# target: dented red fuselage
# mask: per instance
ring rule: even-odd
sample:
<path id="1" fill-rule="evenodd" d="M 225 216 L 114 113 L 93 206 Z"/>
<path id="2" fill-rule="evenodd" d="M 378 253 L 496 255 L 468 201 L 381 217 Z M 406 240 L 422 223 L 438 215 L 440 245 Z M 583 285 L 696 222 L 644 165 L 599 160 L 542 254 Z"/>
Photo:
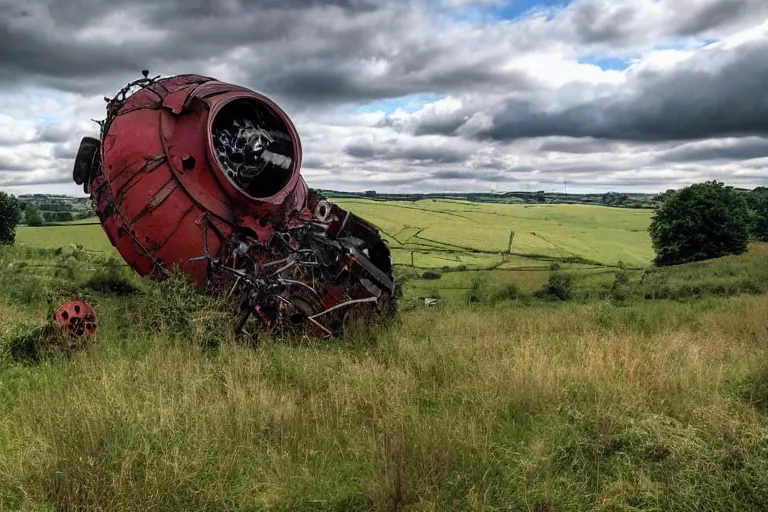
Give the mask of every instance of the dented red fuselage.
<path id="1" fill-rule="evenodd" d="M 326 334 L 337 334 L 342 310 L 368 307 L 383 313 L 395 289 L 389 250 L 374 226 L 309 190 L 300 172 L 302 149 L 298 132 L 286 113 L 268 98 L 249 89 L 197 75 L 183 75 L 166 78 L 149 78 L 131 83 L 109 100 L 99 139 L 84 137 L 75 163 L 74 180 L 90 193 L 105 233 L 128 264 L 142 276 L 163 276 L 175 265 L 188 275 L 200 290 L 228 292 L 242 301 L 241 308 L 271 325 L 290 319 L 293 324 L 307 325 Z"/>

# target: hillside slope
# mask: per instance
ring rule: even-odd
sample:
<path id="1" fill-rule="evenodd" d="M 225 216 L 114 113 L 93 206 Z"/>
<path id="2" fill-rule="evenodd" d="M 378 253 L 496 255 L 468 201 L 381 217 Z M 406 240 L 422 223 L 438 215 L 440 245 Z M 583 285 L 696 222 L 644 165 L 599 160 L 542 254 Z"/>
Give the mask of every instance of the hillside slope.
<path id="1" fill-rule="evenodd" d="M 498 283 L 486 282 L 477 303 L 458 300 L 432 308 L 406 308 L 399 324 L 386 331 L 353 333 L 341 341 L 263 339 L 255 349 L 232 341 L 227 316 L 179 282 L 153 284 L 124 274 L 123 266 L 107 264 L 100 256 L 70 248 L 45 250 L 20 247 L 0 249 L 0 307 L 5 355 L 0 364 L 0 509 L 269 510 L 760 510 L 768 500 L 767 344 L 766 247 L 759 244 L 746 255 L 672 269 L 649 271 L 647 275 L 664 275 L 671 291 L 709 282 L 694 295 L 648 300 L 638 291 L 619 301 L 611 293 L 613 281 L 583 276 L 575 281 L 576 298 L 564 302 L 528 296 L 489 300 Z M 70 357 L 35 359 L 24 334 L 41 322 L 49 307 L 77 296 L 91 301 L 101 318 L 99 343 Z M 648 279 L 639 270 L 621 285 L 643 291 Z M 726 289 L 730 283 L 754 282 L 750 290 Z M 594 290 L 607 289 L 603 299 Z"/>

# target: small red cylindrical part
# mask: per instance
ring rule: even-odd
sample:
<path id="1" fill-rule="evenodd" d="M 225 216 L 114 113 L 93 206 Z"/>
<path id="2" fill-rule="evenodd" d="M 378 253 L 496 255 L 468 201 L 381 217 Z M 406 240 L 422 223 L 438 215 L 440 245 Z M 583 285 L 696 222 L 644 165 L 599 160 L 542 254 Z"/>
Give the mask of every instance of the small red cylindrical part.
<path id="1" fill-rule="evenodd" d="M 96 314 L 93 308 L 87 303 L 83 301 L 71 301 L 64 304 L 56 311 L 55 316 L 56 323 L 72 336 L 92 335 L 96 334 L 98 327 Z"/>

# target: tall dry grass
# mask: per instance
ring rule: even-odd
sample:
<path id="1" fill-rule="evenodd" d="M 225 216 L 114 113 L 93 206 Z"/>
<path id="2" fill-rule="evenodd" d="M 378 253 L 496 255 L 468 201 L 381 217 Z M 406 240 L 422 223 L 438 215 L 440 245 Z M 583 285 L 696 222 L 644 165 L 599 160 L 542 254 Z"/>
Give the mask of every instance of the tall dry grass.
<path id="1" fill-rule="evenodd" d="M 768 501 L 768 430 L 763 414 L 744 397 L 765 355 L 767 301 L 760 296 L 699 304 L 651 303 L 625 308 L 604 304 L 523 307 L 510 304 L 480 311 L 458 307 L 407 313 L 400 325 L 387 332 L 334 342 L 265 340 L 254 350 L 225 340 L 217 349 L 200 348 L 209 332 L 191 329 L 186 338 L 124 326 L 119 334 L 107 328 L 98 345 L 69 359 L 56 359 L 33 366 L 12 366 L 0 372 L 0 510 L 54 506 L 62 510 L 756 510 Z M 103 316 L 123 314 L 118 301 Z"/>
<path id="2" fill-rule="evenodd" d="M 399 325 L 377 332 L 361 331 L 331 343 L 309 339 L 273 340 L 266 336 L 256 348 L 241 346 L 229 335 L 227 315 L 177 280 L 157 286 L 132 278 L 113 265 L 80 252 L 17 248 L 0 250 L 0 308 L 4 343 L 20 325 L 41 320 L 52 305 L 75 294 L 95 305 L 101 322 L 99 343 L 71 357 L 57 356 L 18 363 L 5 351 L 0 358 L 0 510 L 763 510 L 768 502 L 768 375 L 766 352 L 768 300 L 762 295 L 692 297 L 686 293 L 717 288 L 708 284 L 761 280 L 760 253 L 716 263 L 663 271 L 667 278 L 622 280 L 630 298 L 666 285 L 678 300 L 600 299 L 596 282 L 581 280 L 575 284 L 579 303 L 522 299 L 516 293 L 486 294 L 494 300 L 445 302 L 439 309 L 406 308 Z"/>

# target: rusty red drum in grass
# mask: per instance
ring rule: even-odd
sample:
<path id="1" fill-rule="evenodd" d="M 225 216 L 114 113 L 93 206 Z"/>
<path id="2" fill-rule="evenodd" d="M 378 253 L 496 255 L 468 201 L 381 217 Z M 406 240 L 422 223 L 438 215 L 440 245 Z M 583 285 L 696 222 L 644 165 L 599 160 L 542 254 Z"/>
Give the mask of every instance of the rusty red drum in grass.
<path id="1" fill-rule="evenodd" d="M 83 301 L 71 301 L 62 305 L 55 313 L 55 320 L 58 325 L 68 333 L 74 336 L 95 335 L 98 327 L 96 314 L 93 308 L 87 303 Z"/>
<path id="2" fill-rule="evenodd" d="M 383 313 L 395 289 L 389 248 L 374 226 L 309 189 L 300 173 L 303 150 L 297 130 L 287 114 L 269 98 L 250 89 L 198 75 L 149 78 L 145 77 L 128 85 L 107 101 L 107 114 L 99 138 L 84 137 L 75 160 L 73 179 L 90 193 L 105 233 L 128 264 L 141 275 L 161 277 L 176 265 L 202 290 L 223 291 L 242 300 L 244 309 L 271 325 L 287 319 L 327 334 L 336 333 L 341 311 L 373 307 Z"/>

